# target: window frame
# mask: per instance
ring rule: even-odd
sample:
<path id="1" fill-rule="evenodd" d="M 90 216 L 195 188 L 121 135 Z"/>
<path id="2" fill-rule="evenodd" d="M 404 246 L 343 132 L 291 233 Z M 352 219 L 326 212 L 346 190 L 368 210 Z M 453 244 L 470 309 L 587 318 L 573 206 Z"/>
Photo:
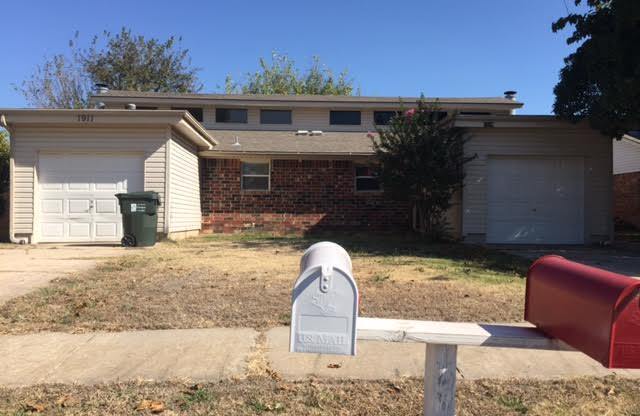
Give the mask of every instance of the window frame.
<path id="1" fill-rule="evenodd" d="M 357 163 L 354 166 L 354 192 L 359 193 L 379 193 L 383 192 L 382 184 L 379 178 L 379 174 L 378 176 L 368 175 L 358 175 L 357 169 L 363 167 L 371 169 L 378 169 L 378 165 L 375 164 Z M 377 179 L 378 181 L 378 189 L 358 189 L 358 178 Z"/>
<path id="2" fill-rule="evenodd" d="M 240 173 L 240 188 L 241 192 L 271 192 L 271 175 L 272 161 L 270 160 L 245 159 L 241 160 Z M 245 176 L 248 177 L 267 177 L 267 189 L 245 189 L 245 179 L 244 181 Z M 266 164 L 268 169 L 266 175 L 260 174 L 249 174 L 245 175 L 243 168 L 244 164 Z"/>
<path id="3" fill-rule="evenodd" d="M 216 107 L 215 110 L 215 123 L 232 124 L 248 124 L 248 109 L 246 108 L 223 107 Z M 221 111 L 234 111 L 232 110 L 238 111 L 242 111 L 244 114 L 244 121 L 226 121 L 220 120 L 220 118 L 218 112 Z"/>
<path id="4" fill-rule="evenodd" d="M 330 110 L 329 113 L 329 125 L 334 126 L 361 126 L 362 124 L 362 111 L 360 110 Z M 358 123 L 335 123 L 333 119 L 333 115 L 339 113 L 357 113 L 358 115 Z"/>
<path id="5" fill-rule="evenodd" d="M 389 125 L 389 121 L 394 117 L 396 117 L 401 114 L 401 110 L 374 110 L 373 113 L 373 119 L 374 125 L 381 126 L 385 126 Z M 376 121 L 376 113 L 393 113 L 393 114 L 387 121 L 387 123 L 382 124 L 378 124 Z"/>
<path id="6" fill-rule="evenodd" d="M 264 108 L 260 109 L 260 116 L 259 114 L 260 120 L 260 124 L 271 125 L 289 125 L 293 124 L 293 111 L 290 109 L 277 109 Z M 283 123 L 277 122 L 265 122 L 263 119 L 263 113 L 266 112 L 275 112 L 282 113 L 287 112 L 288 114 L 288 122 Z"/>

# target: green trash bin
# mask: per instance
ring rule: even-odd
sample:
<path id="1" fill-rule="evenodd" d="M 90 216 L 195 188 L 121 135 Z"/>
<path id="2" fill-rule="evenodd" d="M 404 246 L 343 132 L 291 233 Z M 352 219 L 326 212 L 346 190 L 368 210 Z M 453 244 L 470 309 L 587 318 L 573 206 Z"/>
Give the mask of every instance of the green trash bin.
<path id="1" fill-rule="evenodd" d="M 152 246 L 156 244 L 157 224 L 157 208 L 160 204 L 159 195 L 157 192 L 134 192 L 130 193 L 122 193 L 114 195 L 118 198 L 122 215 L 123 231 L 122 245 L 126 247 L 141 246 Z"/>

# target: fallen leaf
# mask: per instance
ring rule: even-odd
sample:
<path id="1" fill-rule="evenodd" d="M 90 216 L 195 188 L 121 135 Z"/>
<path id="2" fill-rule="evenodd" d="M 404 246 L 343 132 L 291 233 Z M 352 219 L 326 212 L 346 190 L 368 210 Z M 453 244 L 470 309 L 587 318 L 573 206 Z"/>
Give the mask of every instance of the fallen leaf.
<path id="1" fill-rule="evenodd" d="M 331 369 L 336 369 L 341 368 L 342 365 L 338 363 L 329 363 L 327 367 Z"/>
<path id="2" fill-rule="evenodd" d="M 33 402 L 26 402 L 23 406 L 26 411 L 32 412 L 36 412 L 40 413 L 45 411 L 46 408 L 44 404 Z"/>
<path id="3" fill-rule="evenodd" d="M 154 401 L 145 399 L 141 401 L 139 405 L 136 408 L 137 411 L 151 410 L 151 413 L 160 413 L 164 411 L 165 409 L 164 403 L 159 401 Z"/>
<path id="4" fill-rule="evenodd" d="M 396 392 L 400 392 L 402 390 L 401 387 L 394 383 L 390 383 L 389 385 L 391 389 L 395 391 Z"/>

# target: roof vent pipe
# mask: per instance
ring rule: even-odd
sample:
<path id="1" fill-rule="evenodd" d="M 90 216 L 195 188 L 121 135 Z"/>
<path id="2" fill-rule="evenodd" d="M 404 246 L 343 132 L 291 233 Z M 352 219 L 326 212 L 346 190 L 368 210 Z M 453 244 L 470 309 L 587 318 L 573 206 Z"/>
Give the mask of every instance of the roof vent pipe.
<path id="1" fill-rule="evenodd" d="M 108 92 L 109 90 L 109 88 L 107 84 L 103 83 L 98 83 L 94 84 L 94 90 L 96 94 L 104 94 Z"/>
<path id="2" fill-rule="evenodd" d="M 129 104 L 126 104 L 125 108 L 128 110 L 136 110 L 136 104 L 132 103 L 127 103 Z"/>
<path id="3" fill-rule="evenodd" d="M 504 92 L 504 97 L 507 99 L 515 101 L 516 100 L 517 92 L 518 91 L 513 90 L 509 90 Z"/>

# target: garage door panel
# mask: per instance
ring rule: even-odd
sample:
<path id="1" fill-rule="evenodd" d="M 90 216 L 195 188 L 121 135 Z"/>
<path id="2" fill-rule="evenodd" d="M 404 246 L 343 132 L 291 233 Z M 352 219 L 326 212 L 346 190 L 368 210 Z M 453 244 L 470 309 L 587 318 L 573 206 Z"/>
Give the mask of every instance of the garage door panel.
<path id="1" fill-rule="evenodd" d="M 537 158 L 521 157 L 519 158 L 490 158 L 488 168 L 488 210 L 487 241 L 491 243 L 521 243 L 526 244 L 539 243 L 575 244 L 584 242 L 584 167 L 583 160 L 578 158 Z"/>
<path id="2" fill-rule="evenodd" d="M 57 240 L 63 238 L 65 234 L 64 231 L 64 223 L 59 223 L 43 222 L 41 225 L 41 234 L 43 238 L 53 239 Z"/>
<path id="3" fill-rule="evenodd" d="M 96 181 L 95 186 L 96 191 L 116 191 L 120 188 L 117 183 L 109 183 L 107 182 L 103 183 Z"/>
<path id="4" fill-rule="evenodd" d="M 69 222 L 68 225 L 68 236 L 73 239 L 90 239 L 91 235 L 90 231 L 91 229 L 91 223 L 87 222 Z"/>
<path id="5" fill-rule="evenodd" d="M 89 154 L 49 155 L 40 155 L 39 170 L 41 217 L 41 241 L 118 241 L 122 235 L 121 218 L 115 193 L 134 192 L 143 190 L 144 161 L 142 156 L 126 155 L 101 155 Z"/>
<path id="6" fill-rule="evenodd" d="M 41 202 L 41 212 L 44 214 L 55 214 L 62 215 L 64 211 L 63 210 L 64 199 L 43 199 Z"/>
<path id="7" fill-rule="evenodd" d="M 98 222 L 100 223 L 95 223 L 95 235 L 96 239 L 104 240 L 105 239 L 117 239 L 119 235 L 119 225 L 114 222 L 106 223 L 102 223 Z"/>
<path id="8" fill-rule="evenodd" d="M 96 199 L 95 210 L 95 214 L 118 214 L 118 201 L 114 198 L 109 199 Z"/>
<path id="9" fill-rule="evenodd" d="M 88 191 L 92 188 L 91 187 L 90 183 L 78 181 L 76 182 L 70 180 L 67 184 L 68 190 L 71 191 Z"/>
<path id="10" fill-rule="evenodd" d="M 79 214 L 85 214 L 90 215 L 90 205 L 91 201 L 87 199 L 72 199 L 68 201 L 68 211 L 67 209 L 68 214 L 76 215 Z"/>
<path id="11" fill-rule="evenodd" d="M 63 190 L 63 179 L 58 182 L 53 181 L 51 182 L 43 182 L 43 179 L 41 179 L 41 189 L 47 191 L 49 190 L 54 191 L 58 191 Z"/>

